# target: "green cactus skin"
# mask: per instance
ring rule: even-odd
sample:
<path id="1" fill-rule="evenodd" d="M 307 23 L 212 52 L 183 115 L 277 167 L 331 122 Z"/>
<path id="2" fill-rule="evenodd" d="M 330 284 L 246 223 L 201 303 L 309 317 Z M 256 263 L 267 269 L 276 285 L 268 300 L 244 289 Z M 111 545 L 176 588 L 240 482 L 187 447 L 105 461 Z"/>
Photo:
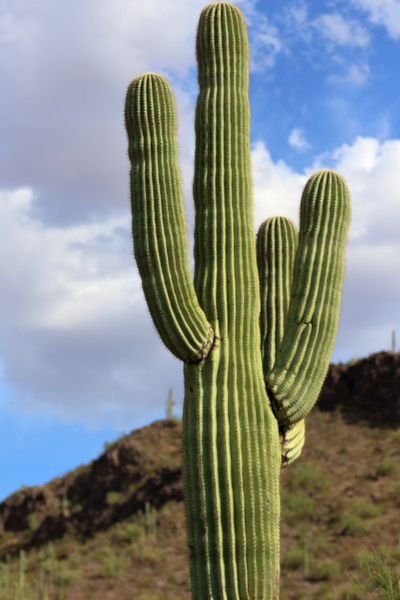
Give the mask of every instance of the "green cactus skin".
<path id="1" fill-rule="evenodd" d="M 183 419 L 185 500 L 193 600 L 277 600 L 279 596 L 279 525 L 280 515 L 279 474 L 282 463 L 294 461 L 304 442 L 304 416 L 311 408 L 327 370 L 331 345 L 336 334 L 344 266 L 344 250 L 350 214 L 348 193 L 341 178 L 328 170 L 313 176 L 303 192 L 298 250 L 296 256 L 293 228 L 282 221 L 278 238 L 272 235 L 269 252 L 279 258 L 281 250 L 292 245 L 288 268 L 265 273 L 270 260 L 259 257 L 260 279 L 257 270 L 256 244 L 253 226 L 248 81 L 249 54 L 246 25 L 240 10 L 229 2 L 215 2 L 202 10 L 197 35 L 197 53 L 200 91 L 196 109 L 196 153 L 193 191 L 196 211 L 194 285 L 190 276 L 184 214 L 177 153 L 175 100 L 167 81 L 159 75 L 147 73 L 131 81 L 124 110 L 131 164 L 131 200 L 135 254 L 151 315 L 163 341 L 184 363 L 185 397 Z M 260 289 L 263 300 L 263 315 L 260 323 Z M 274 248 L 280 238 L 281 248 Z"/>
<path id="2" fill-rule="evenodd" d="M 149 73 L 133 80 L 128 89 L 125 108 L 125 121 L 129 142 L 128 154 L 132 165 L 131 173 L 132 225 L 135 255 L 142 281 L 143 288 L 152 318 L 164 343 L 177 357 L 186 362 L 197 362 L 207 355 L 213 342 L 214 333 L 200 307 L 194 290 L 189 267 L 186 227 L 182 197 L 182 187 L 178 163 L 177 122 L 175 101 L 168 82 L 159 75 Z"/>
<path id="3" fill-rule="evenodd" d="M 350 221 L 350 199 L 347 187 L 342 177 L 332 171 L 324 170 L 316 173 L 310 178 L 303 192 L 300 210 L 299 246 L 296 255 L 291 297 L 287 321 L 288 325 L 272 370 L 266 378 L 266 383 L 276 416 L 281 427 L 288 427 L 302 419 L 311 409 L 317 399 L 327 373 L 338 327 L 342 285 L 345 267 L 345 249 Z"/>
<path id="4" fill-rule="evenodd" d="M 284 217 L 271 217 L 263 222 L 258 231 L 256 243 L 258 273 L 259 271 L 261 310 L 260 317 L 261 351 L 263 365 L 264 379 L 268 377 L 274 365 L 277 353 L 283 338 L 289 305 L 292 286 L 294 264 L 298 243 L 298 232 L 294 222 Z M 305 440 L 305 420 L 303 419 L 290 427 L 280 431 L 282 462 L 282 467 L 288 466 L 298 458 L 301 453 Z"/>

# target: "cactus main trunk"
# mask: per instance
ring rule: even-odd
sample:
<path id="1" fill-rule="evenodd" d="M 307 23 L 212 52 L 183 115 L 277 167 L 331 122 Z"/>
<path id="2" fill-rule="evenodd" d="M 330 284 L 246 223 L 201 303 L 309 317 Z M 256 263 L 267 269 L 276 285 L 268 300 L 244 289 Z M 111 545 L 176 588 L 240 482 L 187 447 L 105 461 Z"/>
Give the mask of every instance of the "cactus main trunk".
<path id="1" fill-rule="evenodd" d="M 202 364 L 185 366 L 184 440 L 185 454 L 185 474 L 193 588 L 193 598 L 221 600 L 276 598 L 279 578 L 279 488 L 280 452 L 278 427 L 271 410 L 264 385 L 260 348 L 259 314 L 260 308 L 253 219 L 250 147 L 250 110 L 248 97 L 249 61 L 246 25 L 241 13 L 233 6 L 226 3 L 215 3 L 206 8 L 201 15 L 197 36 L 197 52 L 200 90 L 196 111 L 196 145 L 194 191 L 196 213 L 195 236 L 195 287 L 199 302 L 214 330 L 216 338 L 210 354 Z"/>

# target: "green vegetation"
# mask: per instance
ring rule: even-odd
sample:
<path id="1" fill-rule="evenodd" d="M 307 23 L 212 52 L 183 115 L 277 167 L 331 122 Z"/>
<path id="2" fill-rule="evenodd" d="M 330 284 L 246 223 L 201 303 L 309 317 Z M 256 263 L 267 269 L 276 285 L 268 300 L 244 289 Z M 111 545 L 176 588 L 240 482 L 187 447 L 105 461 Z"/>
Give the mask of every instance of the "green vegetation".
<path id="1" fill-rule="evenodd" d="M 281 471 L 283 517 L 282 521 L 281 600 L 363 600 L 387 598 L 385 590 L 363 591 L 349 580 L 358 580 L 364 587 L 370 577 L 358 557 L 361 547 L 369 548 L 370 554 L 378 553 L 387 568 L 379 578 L 375 574 L 375 582 L 383 586 L 382 578 L 392 577 L 392 587 L 396 591 L 397 571 L 400 561 L 399 472 L 368 479 L 365 474 L 375 472 L 377 462 L 375 448 L 379 448 L 380 460 L 397 457 L 400 432 L 345 423 L 340 413 L 321 413 L 316 409 L 307 418 L 308 441 L 299 459 L 289 468 Z M 187 560 L 187 540 L 183 502 L 170 501 L 156 510 L 160 498 L 156 497 L 130 517 L 92 535 L 84 536 L 80 530 L 71 529 L 60 539 L 38 548 L 24 549 L 22 563 L 19 544 L 24 545 L 35 533 L 29 527 L 23 532 L 6 531 L 0 537 L 0 600 L 14 600 L 23 583 L 23 600 L 58 600 L 81 600 L 92 598 L 96 600 L 135 600 L 142 597 L 154 600 L 186 600 L 190 595 L 190 584 Z M 153 457 L 143 476 L 145 481 L 167 465 L 180 466 L 182 425 L 178 422 L 172 427 L 150 426 L 139 431 L 133 444 L 139 454 Z M 64 480 L 54 480 L 47 487 L 61 490 L 59 508 L 63 512 L 63 498 L 72 497 Z M 314 511 L 306 511 L 309 499 L 313 503 Z M 120 482 L 116 482 L 115 493 L 119 494 Z M 105 513 L 117 505 L 106 505 Z M 127 449 L 127 441 L 121 440 L 121 445 Z M 73 473 L 68 473 L 67 479 L 73 481 Z M 291 501 L 299 498 L 299 507 Z M 379 547 L 384 539 L 387 548 Z"/>
<path id="2" fill-rule="evenodd" d="M 354 593 L 364 600 L 374 599 L 383 600 L 400 600 L 400 569 L 398 566 L 394 568 L 387 563 L 389 557 L 387 548 L 383 547 L 378 551 L 370 551 L 365 548 L 360 552 L 359 556 L 360 566 L 367 577 L 366 581 L 362 582 L 358 576 L 350 577 Z"/>
<path id="3" fill-rule="evenodd" d="M 251 157 L 250 152 L 249 53 L 246 24 L 239 8 L 227 2 L 215 2 L 202 9 L 196 40 L 199 89 L 195 121 L 196 138 L 194 198 L 196 212 L 194 283 L 189 268 L 188 249 L 178 157 L 176 104 L 169 83 L 163 76 L 148 72 L 131 81 L 126 97 L 125 118 L 131 165 L 131 197 L 134 250 L 149 310 L 161 339 L 174 355 L 184 362 L 185 397 L 183 418 L 185 494 L 193 600 L 208 598 L 262 598 L 272 600 L 278 597 L 280 561 L 280 469 L 298 459 L 305 441 L 305 417 L 316 402 L 328 369 L 338 325 L 347 235 L 350 221 L 350 199 L 345 181 L 329 169 L 315 174 L 307 182 L 301 200 L 299 233 L 291 221 L 281 216 L 265 220 L 255 238 L 253 227 Z M 295 517 L 310 518 L 318 504 L 300 489 L 285 504 Z M 329 483 L 323 475 L 313 481 L 317 492 Z"/>

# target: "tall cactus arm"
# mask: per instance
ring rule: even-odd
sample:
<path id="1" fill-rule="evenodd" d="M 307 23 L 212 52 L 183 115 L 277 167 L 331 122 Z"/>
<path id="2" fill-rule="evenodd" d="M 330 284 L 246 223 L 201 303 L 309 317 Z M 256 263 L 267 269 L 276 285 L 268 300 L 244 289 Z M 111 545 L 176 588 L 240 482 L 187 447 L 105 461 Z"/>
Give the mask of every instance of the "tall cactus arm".
<path id="1" fill-rule="evenodd" d="M 267 378 L 273 367 L 278 350 L 282 340 L 289 307 L 295 256 L 298 244 L 298 232 L 294 222 L 284 217 L 272 217 L 264 221 L 259 228 L 256 244 L 257 252 L 257 261 L 260 283 L 261 312 L 260 317 L 261 351 L 263 366 L 264 378 Z M 301 421 L 288 428 L 282 428 L 280 432 L 282 467 L 288 466 L 299 457 L 305 442 L 305 422 L 303 418 Z"/>
<path id="2" fill-rule="evenodd" d="M 128 87 L 125 106 L 125 122 L 129 144 L 129 156 L 131 163 L 131 192 L 132 224 L 135 255 L 142 280 L 142 285 L 152 318 L 163 341 L 173 354 L 185 362 L 192 363 L 200 362 L 209 352 L 214 338 L 213 330 L 198 302 L 189 269 L 188 248 L 178 157 L 176 106 L 172 91 L 166 79 L 160 75 L 148 73 L 135 78 Z"/>
<path id="3" fill-rule="evenodd" d="M 277 353 L 284 334 L 284 328 L 289 306 L 295 256 L 298 244 L 298 232 L 294 223 L 289 219 L 282 217 L 271 217 L 263 222 L 260 227 L 256 238 L 257 264 L 260 282 L 260 294 L 261 306 L 260 321 L 261 349 L 264 377 L 268 377 L 274 365 Z"/>
<path id="4" fill-rule="evenodd" d="M 285 333 L 273 368 L 266 381 L 268 391 L 274 412 L 281 428 L 288 427 L 304 418 L 316 401 L 327 372 L 338 326 L 342 285 L 345 267 L 345 249 L 351 214 L 349 193 L 345 182 L 341 176 L 329 170 L 322 170 L 313 175 L 307 183 L 302 196 L 300 215 L 299 245 L 295 260 L 291 299 Z"/>

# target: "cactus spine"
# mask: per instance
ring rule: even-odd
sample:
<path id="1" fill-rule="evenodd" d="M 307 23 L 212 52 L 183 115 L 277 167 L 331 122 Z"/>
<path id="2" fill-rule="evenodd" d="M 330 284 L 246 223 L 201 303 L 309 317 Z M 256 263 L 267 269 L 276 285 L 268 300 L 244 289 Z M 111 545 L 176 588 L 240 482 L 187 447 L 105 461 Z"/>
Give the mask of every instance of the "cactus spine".
<path id="1" fill-rule="evenodd" d="M 133 79 L 128 89 L 125 108 L 125 120 L 129 143 L 134 250 L 150 312 L 163 341 L 172 352 L 184 362 L 185 398 L 183 420 L 185 495 L 193 600 L 276 600 L 279 596 L 279 473 L 282 464 L 289 464 L 300 454 L 304 441 L 304 418 L 316 400 L 326 374 L 337 329 L 344 268 L 344 252 L 350 216 L 349 196 L 342 178 L 331 171 L 321 171 L 312 177 L 303 191 L 299 240 L 294 225 L 284 218 L 264 222 L 257 237 L 257 253 L 253 227 L 248 80 L 249 53 L 245 21 L 239 9 L 226 1 L 209 4 L 201 13 L 197 36 L 199 94 L 195 118 L 196 140 L 195 170 L 193 191 L 196 211 L 194 284 L 190 276 L 185 222 L 177 153 L 175 100 L 166 79 L 150 72 Z"/>

